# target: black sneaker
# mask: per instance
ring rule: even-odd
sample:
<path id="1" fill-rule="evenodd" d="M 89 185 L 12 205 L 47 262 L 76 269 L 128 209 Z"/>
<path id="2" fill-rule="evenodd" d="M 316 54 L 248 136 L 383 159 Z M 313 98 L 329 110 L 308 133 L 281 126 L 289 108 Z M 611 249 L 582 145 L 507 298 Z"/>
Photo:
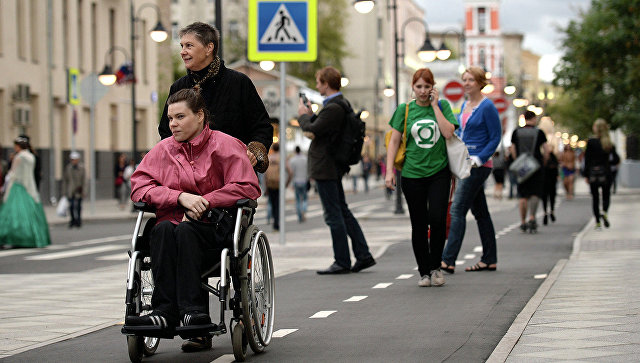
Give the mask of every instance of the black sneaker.
<path id="1" fill-rule="evenodd" d="M 543 225 L 545 225 L 545 227 L 548 223 L 548 216 L 546 213 L 543 218 Z"/>
<path id="2" fill-rule="evenodd" d="M 157 311 L 153 311 L 153 312 L 147 315 L 137 316 L 127 316 L 125 319 L 125 325 L 134 326 L 141 326 L 156 327 L 160 329 L 174 328 L 176 324 L 173 320 L 165 316 L 164 314 Z"/>
<path id="3" fill-rule="evenodd" d="M 530 220 L 528 223 L 527 227 L 529 230 L 531 234 L 537 233 L 537 224 L 535 220 Z"/>
<path id="4" fill-rule="evenodd" d="M 212 349 L 212 336 L 205 336 L 203 337 L 192 338 L 183 342 L 181 349 L 185 352 L 196 352 L 204 350 Z"/>
<path id="5" fill-rule="evenodd" d="M 202 313 L 198 311 L 193 311 L 185 314 L 182 319 L 183 326 L 211 325 L 211 320 L 209 315 L 205 313 Z"/>

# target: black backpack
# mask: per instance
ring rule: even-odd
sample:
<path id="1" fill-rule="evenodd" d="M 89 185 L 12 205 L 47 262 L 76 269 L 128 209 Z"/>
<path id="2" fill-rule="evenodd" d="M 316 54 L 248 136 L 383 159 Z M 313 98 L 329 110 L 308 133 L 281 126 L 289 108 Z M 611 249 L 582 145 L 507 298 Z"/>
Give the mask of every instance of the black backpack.
<path id="1" fill-rule="evenodd" d="M 331 154 L 335 161 L 337 166 L 341 172 L 345 172 L 349 170 L 349 166 L 356 164 L 360 161 L 365 135 L 366 126 L 365 122 L 361 120 L 360 113 L 356 114 L 347 100 L 336 100 L 345 111 L 345 120 L 341 129 L 337 134 L 331 149 Z"/>

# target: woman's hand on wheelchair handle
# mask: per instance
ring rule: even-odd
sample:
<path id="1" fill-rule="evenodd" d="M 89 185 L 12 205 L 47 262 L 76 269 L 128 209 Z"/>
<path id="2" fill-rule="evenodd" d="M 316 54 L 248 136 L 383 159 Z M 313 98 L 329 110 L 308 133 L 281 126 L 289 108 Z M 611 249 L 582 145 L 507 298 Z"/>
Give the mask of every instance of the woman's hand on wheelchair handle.
<path id="1" fill-rule="evenodd" d="M 205 198 L 201 196 L 189 193 L 184 192 L 179 195 L 178 200 L 179 204 L 186 208 L 186 212 L 191 214 L 189 215 L 193 217 L 196 216 L 198 217 L 193 219 L 200 219 L 203 213 L 207 210 L 209 206 L 209 202 Z"/>

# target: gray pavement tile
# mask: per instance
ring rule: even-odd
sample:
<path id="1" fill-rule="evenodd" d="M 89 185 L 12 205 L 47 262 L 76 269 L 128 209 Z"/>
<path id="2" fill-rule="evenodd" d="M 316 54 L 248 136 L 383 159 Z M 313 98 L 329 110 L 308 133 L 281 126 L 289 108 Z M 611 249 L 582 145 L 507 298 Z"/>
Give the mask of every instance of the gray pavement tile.
<path id="1" fill-rule="evenodd" d="M 599 338 L 605 341 L 621 342 L 631 344 L 640 344 L 640 332 L 632 332 L 628 333 L 624 333 L 617 335 L 603 336 Z"/>
<path id="2" fill-rule="evenodd" d="M 551 331 L 528 334 L 526 328 L 523 335 L 529 335 L 548 338 L 551 339 L 567 340 L 578 339 L 588 339 L 603 338 L 609 336 L 618 336 L 623 335 L 623 333 L 607 331 L 603 331 L 590 329 L 555 329 Z"/>
<path id="3" fill-rule="evenodd" d="M 579 320 L 575 320 L 573 321 L 565 321 L 549 323 L 541 324 L 536 324 L 536 326 L 547 328 L 573 328 L 577 329 L 592 328 L 606 328 L 604 330 L 627 331 L 630 330 L 614 330 L 618 327 L 624 326 L 628 324 L 605 321 L 597 321 L 591 320 L 587 321 Z"/>
<path id="4" fill-rule="evenodd" d="M 44 333 L 40 331 L 34 331 L 34 329 L 23 329 L 25 330 L 17 329 L 13 329 L 9 331 L 0 331 L 0 339 L 10 339 L 16 340 L 36 342 L 40 342 L 50 340 L 58 337 L 61 335 L 58 333 Z"/>
<path id="5" fill-rule="evenodd" d="M 640 345 L 634 344 L 623 344 L 619 345 L 615 345 L 615 350 L 618 352 L 633 353 L 638 354 L 638 357 L 640 357 Z M 600 348 L 595 348 L 598 349 Z"/>
<path id="6" fill-rule="evenodd" d="M 597 314 L 596 315 L 590 314 L 580 314 L 572 313 L 561 314 L 556 311 L 550 310 L 541 311 L 543 310 L 534 312 L 534 317 L 543 318 L 548 318 L 566 320 L 608 320 L 621 318 L 625 318 L 625 315 L 619 315 Z"/>
<path id="7" fill-rule="evenodd" d="M 32 341 L 28 341 L 13 339 L 0 339 L 0 348 L 6 352 L 26 347 L 30 345 L 32 345 L 35 343 Z"/>
<path id="8" fill-rule="evenodd" d="M 522 342 L 523 345 L 543 347 L 553 349 L 577 349 L 584 348 L 607 347 L 616 346 L 615 348 L 616 350 L 618 345 L 624 345 L 625 343 L 614 342 L 610 342 L 599 340 L 548 340 L 544 342 Z"/>
<path id="9" fill-rule="evenodd" d="M 534 352 L 519 354 L 519 356 L 529 358 L 538 358 L 569 359 L 586 359 L 620 355 L 615 351 L 601 351 L 593 349 L 558 349 L 541 352 Z"/>

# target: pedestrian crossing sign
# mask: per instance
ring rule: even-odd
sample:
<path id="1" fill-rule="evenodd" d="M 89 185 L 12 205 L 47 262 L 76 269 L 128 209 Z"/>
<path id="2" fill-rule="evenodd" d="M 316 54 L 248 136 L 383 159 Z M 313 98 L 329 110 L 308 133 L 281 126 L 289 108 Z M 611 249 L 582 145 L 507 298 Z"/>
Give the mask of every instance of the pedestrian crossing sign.
<path id="1" fill-rule="evenodd" d="M 280 1 L 266 0 L 249 0 L 248 43 L 248 57 L 250 61 L 260 61 L 265 60 L 289 62 L 305 61 L 309 62 L 317 60 L 317 0 Z"/>

